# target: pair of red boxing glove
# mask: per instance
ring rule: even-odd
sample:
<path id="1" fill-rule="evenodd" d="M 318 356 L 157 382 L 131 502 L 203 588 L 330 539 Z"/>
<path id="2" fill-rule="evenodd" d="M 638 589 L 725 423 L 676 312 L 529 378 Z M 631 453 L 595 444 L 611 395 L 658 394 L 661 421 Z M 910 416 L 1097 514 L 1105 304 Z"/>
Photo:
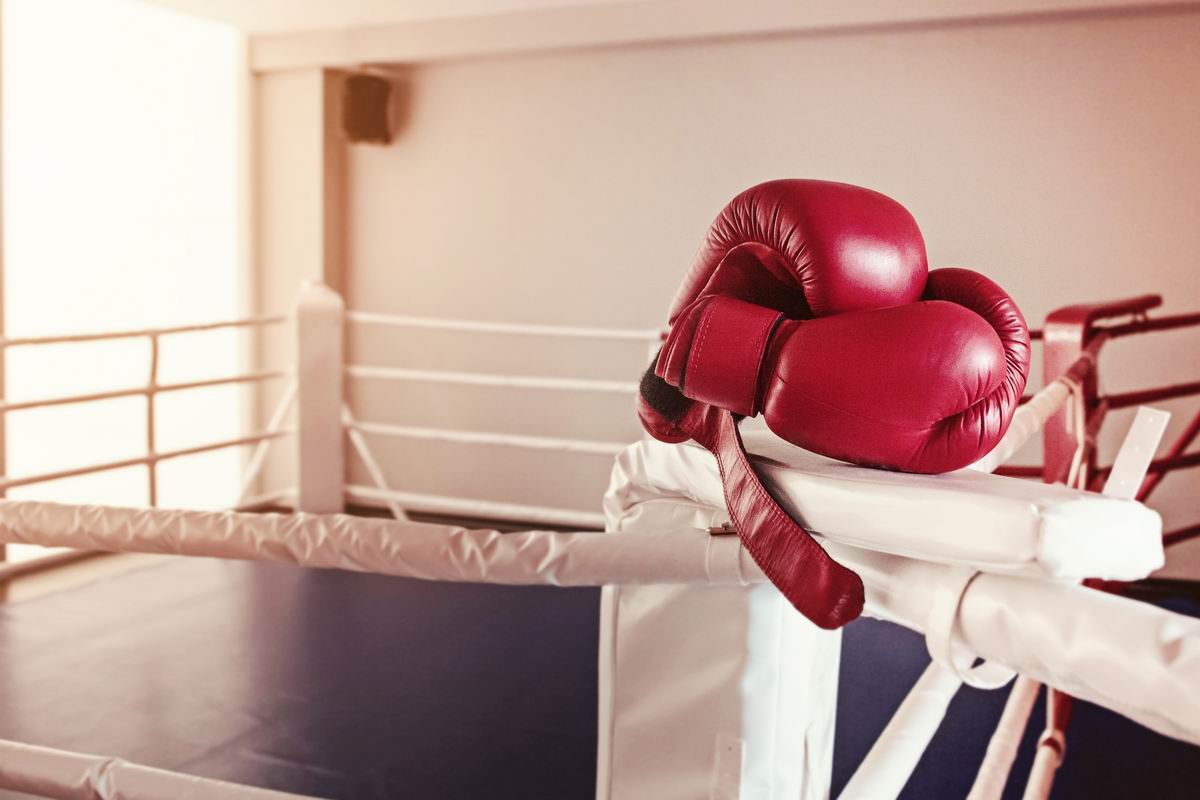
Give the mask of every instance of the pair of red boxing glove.
<path id="1" fill-rule="evenodd" d="M 748 551 L 762 570 L 802 613 L 821 627 L 837 628 L 861 614 L 864 590 L 857 575 L 834 561 L 768 494 L 749 465 L 737 429 L 738 417 L 763 414 L 768 427 L 783 439 L 819 454 L 863 465 L 919 473 L 950 472 L 980 459 L 997 444 L 1011 421 L 1027 379 L 1030 349 L 1026 323 L 1012 299 L 988 278 L 963 268 L 928 270 L 924 242 L 912 216 L 898 203 L 879 193 L 846 184 L 785 179 L 758 185 L 736 197 L 717 218 L 670 311 L 670 331 L 657 359 L 643 379 L 638 411 L 649 434 L 668 443 L 694 439 L 717 455 L 729 513 Z"/>

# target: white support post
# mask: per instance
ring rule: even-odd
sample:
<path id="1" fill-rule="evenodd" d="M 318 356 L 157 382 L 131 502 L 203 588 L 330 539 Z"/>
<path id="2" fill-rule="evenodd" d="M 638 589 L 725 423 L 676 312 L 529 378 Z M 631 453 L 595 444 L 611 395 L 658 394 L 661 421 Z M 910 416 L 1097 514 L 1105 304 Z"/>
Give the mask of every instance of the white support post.
<path id="1" fill-rule="evenodd" d="M 296 310 L 297 351 L 297 510 L 321 513 L 341 512 L 344 504 L 344 441 L 342 419 L 344 371 L 343 358 L 344 305 L 340 296 L 325 284 L 307 283 L 301 291 Z"/>

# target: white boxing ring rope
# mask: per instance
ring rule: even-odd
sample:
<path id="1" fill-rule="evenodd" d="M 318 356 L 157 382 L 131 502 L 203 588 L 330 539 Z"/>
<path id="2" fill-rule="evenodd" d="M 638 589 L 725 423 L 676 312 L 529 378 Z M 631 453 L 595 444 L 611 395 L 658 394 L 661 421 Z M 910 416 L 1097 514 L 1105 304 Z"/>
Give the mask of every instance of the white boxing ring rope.
<path id="1" fill-rule="evenodd" d="M 0 740 L 0 786 L 10 790 L 58 800 L 164 800 L 168 798 L 192 800 L 315 800 L 304 796 L 208 779 L 134 764 L 120 759 L 78 753 Z"/>
<path id="2" fill-rule="evenodd" d="M 736 538 L 700 536 L 691 528 L 628 537 L 549 531 L 511 532 L 339 514 L 267 514 L 226 511 L 197 511 L 60 504 L 41 501 L 0 500 L 0 541 L 113 552 L 135 552 L 277 562 L 316 568 L 332 568 L 425 580 L 516 585 L 597 586 L 608 584 L 686 584 L 741 585 L 767 580 L 744 552 Z"/>
<path id="3" fill-rule="evenodd" d="M 661 331 L 657 329 L 625 329 L 601 327 L 561 326 L 556 325 L 481 321 L 423 317 L 403 314 L 387 314 L 352 310 L 346 312 L 345 317 L 348 322 L 406 328 L 429 329 L 456 332 L 486 333 L 508 335 L 609 340 L 622 340 L 639 342 L 660 340 Z"/>
<path id="4" fill-rule="evenodd" d="M 394 380 L 413 380 L 464 385 L 563 391 L 586 391 L 603 393 L 634 394 L 638 388 L 637 382 L 627 381 L 527 376 L 391 367 L 351 365 L 346 368 L 346 373 L 349 377 Z"/>
<path id="5" fill-rule="evenodd" d="M 340 410 L 344 431 L 354 453 L 361 459 L 372 485 L 349 484 L 342 487 L 347 500 L 384 505 L 398 519 L 406 518 L 406 510 L 438 514 L 463 515 L 533 524 L 603 529 L 604 515 L 590 511 L 400 491 L 391 488 L 370 451 L 368 441 L 371 437 L 394 438 L 594 456 L 611 457 L 622 451 L 628 443 L 490 431 L 474 431 L 356 420 L 348 407 Z M 340 309 L 340 298 L 330 297 L 328 290 L 318 285 L 302 293 L 296 309 L 301 353 L 307 340 L 316 351 L 323 340 L 317 320 L 339 325 L 350 324 L 458 333 L 642 343 L 654 354 L 662 341 L 661 329 L 590 327 L 452 319 Z M 357 364 L 339 364 L 322 363 L 322 381 L 338 381 L 343 376 L 355 380 L 412 382 L 523 390 L 634 396 L 638 390 L 638 381 L 530 375 L 517 375 Z"/>

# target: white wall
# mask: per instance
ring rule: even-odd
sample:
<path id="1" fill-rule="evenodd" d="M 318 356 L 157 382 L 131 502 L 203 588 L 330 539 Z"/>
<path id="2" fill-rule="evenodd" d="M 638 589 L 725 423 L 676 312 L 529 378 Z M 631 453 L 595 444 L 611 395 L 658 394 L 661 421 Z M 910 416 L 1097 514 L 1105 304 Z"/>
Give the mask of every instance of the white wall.
<path id="1" fill-rule="evenodd" d="M 1148 292 L 1163 293 L 1167 312 L 1200 308 L 1195 253 L 1200 252 L 1200 14 L 1180 12 L 769 37 L 733 41 L 571 51 L 420 65 L 412 67 L 404 126 L 392 147 L 353 147 L 347 160 L 347 295 L 352 308 L 483 319 L 642 327 L 657 325 L 710 220 L 730 197 L 755 182 L 783 176 L 828 178 L 871 186 L 905 203 L 923 227 L 933 265 L 971 265 L 1008 287 L 1034 325 L 1054 306 Z M 639 433 L 628 398 L 557 398 L 544 394 L 417 386 L 386 388 L 352 384 L 358 414 L 376 420 L 599 438 L 632 438 Z M 380 443 L 378 450 L 402 488 L 594 509 L 607 478 L 606 460 L 408 442 Z M 548 347 L 526 342 L 423 333 L 376 335 L 355 331 L 351 338 L 352 359 L 360 362 L 633 379 L 645 365 L 642 346 Z M 1114 391 L 1195 378 L 1200 368 L 1200 331 L 1114 343 L 1104 360 L 1105 389 Z M 1200 519 L 1200 470 L 1167 480 L 1157 500 L 1171 526 Z M 1109 422 L 1105 459 L 1129 418 L 1123 413 Z M 1196 401 L 1163 405 L 1179 412 L 1168 437 L 1185 422 Z M 1200 545 L 1193 545 L 1190 571 L 1200 573 Z"/>

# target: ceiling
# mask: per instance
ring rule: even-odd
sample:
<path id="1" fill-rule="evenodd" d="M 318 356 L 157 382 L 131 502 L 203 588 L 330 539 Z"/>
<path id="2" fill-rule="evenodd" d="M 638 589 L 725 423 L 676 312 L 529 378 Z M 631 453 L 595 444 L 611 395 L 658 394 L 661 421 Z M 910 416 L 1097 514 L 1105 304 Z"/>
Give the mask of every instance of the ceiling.
<path id="1" fill-rule="evenodd" d="M 251 34 L 267 34 L 392 24 L 418 20 L 495 15 L 526 10 L 569 6 L 608 5 L 639 0 L 140 0 L 150 4 L 225 23 Z"/>

